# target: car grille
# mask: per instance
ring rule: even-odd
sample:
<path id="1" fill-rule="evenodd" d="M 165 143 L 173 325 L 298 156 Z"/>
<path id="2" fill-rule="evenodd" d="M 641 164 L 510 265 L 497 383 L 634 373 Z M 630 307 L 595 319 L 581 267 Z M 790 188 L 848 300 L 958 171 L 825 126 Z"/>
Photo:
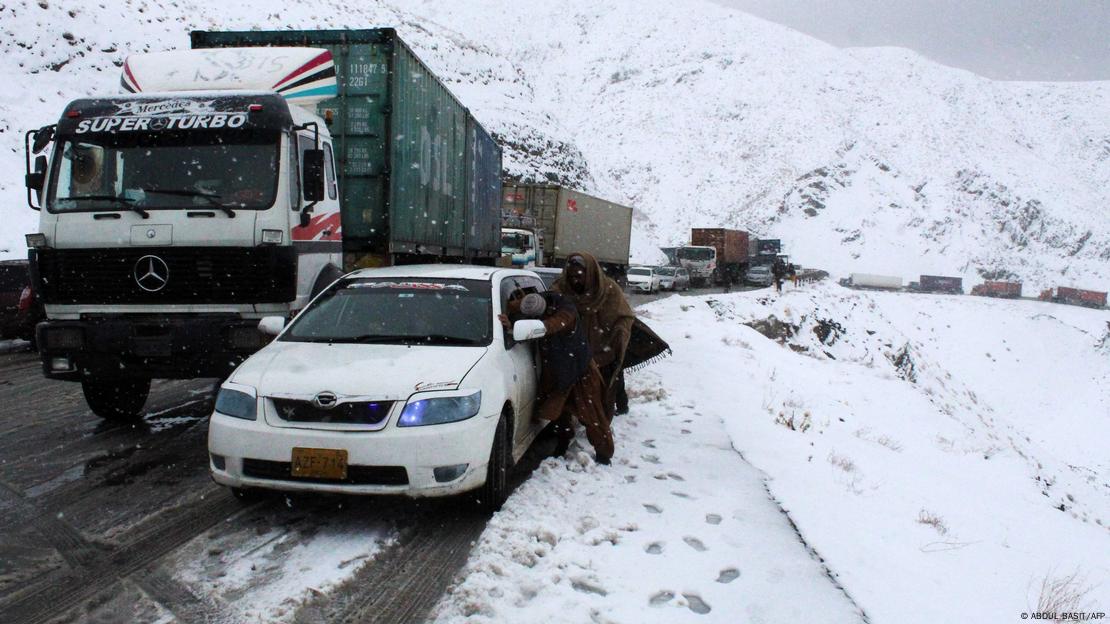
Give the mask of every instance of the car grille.
<path id="1" fill-rule="evenodd" d="M 340 403 L 329 409 L 321 409 L 309 401 L 272 398 L 279 418 L 288 422 L 309 423 L 332 423 L 374 425 L 379 424 L 387 417 L 393 405 L 393 401 L 355 402 Z"/>
<path id="2" fill-rule="evenodd" d="M 409 482 L 406 469 L 401 466 L 371 466 L 349 465 L 347 469 L 347 478 L 342 480 L 311 478 L 294 478 L 291 474 L 291 463 L 245 458 L 243 462 L 242 471 L 245 477 L 260 479 L 316 483 L 360 485 L 407 485 Z"/>
<path id="3" fill-rule="evenodd" d="M 293 247 L 266 246 L 262 247 L 162 247 L 86 249 L 35 249 L 37 282 L 42 301 L 52 304 L 119 304 L 142 303 L 173 304 L 206 303 L 279 303 L 294 300 L 296 293 L 296 256 Z M 164 262 L 168 273 L 165 285 L 155 292 L 144 290 L 136 281 L 136 264 L 146 256 L 154 256 Z"/>

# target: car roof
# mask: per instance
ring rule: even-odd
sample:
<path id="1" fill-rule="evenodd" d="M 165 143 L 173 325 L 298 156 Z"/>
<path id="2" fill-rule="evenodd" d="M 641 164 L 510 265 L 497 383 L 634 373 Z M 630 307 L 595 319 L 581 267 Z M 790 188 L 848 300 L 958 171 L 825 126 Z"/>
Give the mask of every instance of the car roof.
<path id="1" fill-rule="evenodd" d="M 418 277 L 431 278 L 492 280 L 494 276 L 502 274 L 509 275 L 527 275 L 531 272 L 527 270 L 498 267 L 467 265 L 428 264 L 398 266 L 360 269 L 349 273 L 346 277 L 375 278 L 413 278 Z"/>

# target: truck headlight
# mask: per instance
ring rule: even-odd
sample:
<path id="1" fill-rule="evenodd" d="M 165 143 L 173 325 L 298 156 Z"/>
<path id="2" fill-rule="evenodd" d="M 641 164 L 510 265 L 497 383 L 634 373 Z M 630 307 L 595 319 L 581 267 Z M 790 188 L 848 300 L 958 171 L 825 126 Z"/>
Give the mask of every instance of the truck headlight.
<path id="1" fill-rule="evenodd" d="M 404 408 L 398 421 L 398 427 L 411 427 L 455 422 L 468 419 L 476 415 L 479 411 L 481 400 L 481 390 L 468 396 L 430 398 L 409 402 Z"/>
<path id="2" fill-rule="evenodd" d="M 256 420 L 257 414 L 257 404 L 256 397 L 246 392 L 226 387 L 221 387 L 218 393 L 215 405 L 215 411 L 221 414 L 245 420 Z"/>
<path id="3" fill-rule="evenodd" d="M 28 248 L 43 248 L 47 246 L 47 239 L 45 234 L 41 233 L 33 233 L 25 235 L 26 244 Z"/>
<path id="4" fill-rule="evenodd" d="M 262 229 L 262 243 L 267 244 L 281 244 L 283 241 L 283 231 L 274 229 Z"/>

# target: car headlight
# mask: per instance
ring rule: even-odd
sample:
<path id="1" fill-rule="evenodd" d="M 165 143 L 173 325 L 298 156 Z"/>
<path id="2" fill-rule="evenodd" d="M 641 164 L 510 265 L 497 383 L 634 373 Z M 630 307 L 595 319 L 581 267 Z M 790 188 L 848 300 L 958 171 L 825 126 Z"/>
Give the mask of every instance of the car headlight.
<path id="1" fill-rule="evenodd" d="M 466 420 L 476 415 L 479 411 L 481 400 L 481 392 L 479 391 L 468 396 L 454 397 L 441 397 L 425 399 L 409 402 L 404 408 L 398 421 L 398 427 L 411 427 L 446 423 Z"/>
<path id="2" fill-rule="evenodd" d="M 221 414 L 246 420 L 256 420 L 257 414 L 257 404 L 256 397 L 246 392 L 225 387 L 221 387 L 218 393 L 215 405 L 215 411 Z"/>

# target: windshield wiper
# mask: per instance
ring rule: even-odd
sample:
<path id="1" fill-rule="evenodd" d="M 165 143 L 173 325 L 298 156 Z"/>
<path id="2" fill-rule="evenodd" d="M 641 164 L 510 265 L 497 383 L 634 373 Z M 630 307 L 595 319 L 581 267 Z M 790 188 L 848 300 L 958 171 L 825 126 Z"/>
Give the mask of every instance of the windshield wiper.
<path id="1" fill-rule="evenodd" d="M 230 218 L 234 218 L 236 214 L 233 209 L 219 202 L 220 195 L 201 191 L 193 189 L 168 189 L 140 188 L 144 192 L 189 197 L 200 197 L 205 199 L 212 205 L 218 208 L 227 214 Z"/>
<path id="2" fill-rule="evenodd" d="M 365 344 L 389 343 L 412 344 L 445 345 L 464 345 L 475 344 L 472 339 L 440 334 L 415 334 L 413 335 L 364 335 L 342 340 L 344 342 L 355 342 Z"/>
<path id="3" fill-rule="evenodd" d="M 131 197 L 103 194 L 98 195 L 87 195 L 56 198 L 55 201 L 76 201 L 81 200 L 104 201 L 115 201 L 125 204 L 126 208 L 141 215 L 143 219 L 149 218 L 149 213 L 145 210 L 137 206 L 130 205 L 137 201 Z"/>

